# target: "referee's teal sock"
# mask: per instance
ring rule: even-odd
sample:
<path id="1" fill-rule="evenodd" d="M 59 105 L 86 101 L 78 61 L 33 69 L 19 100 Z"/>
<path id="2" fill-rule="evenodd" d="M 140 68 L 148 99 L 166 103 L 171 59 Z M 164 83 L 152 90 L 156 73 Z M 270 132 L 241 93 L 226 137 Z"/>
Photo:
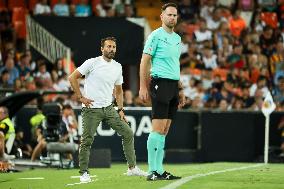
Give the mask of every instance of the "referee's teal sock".
<path id="1" fill-rule="evenodd" d="M 164 173 L 163 164 L 164 153 L 165 143 L 165 137 L 167 136 L 163 135 L 160 135 L 160 140 L 158 146 L 157 154 L 156 163 L 157 172 L 160 174 L 163 174 Z"/>
<path id="2" fill-rule="evenodd" d="M 149 167 L 148 172 L 150 173 L 154 171 L 157 171 L 156 163 L 157 153 L 158 145 L 160 141 L 160 134 L 156 132 L 151 132 L 148 137 L 147 143 L 148 159 L 148 165 Z"/>

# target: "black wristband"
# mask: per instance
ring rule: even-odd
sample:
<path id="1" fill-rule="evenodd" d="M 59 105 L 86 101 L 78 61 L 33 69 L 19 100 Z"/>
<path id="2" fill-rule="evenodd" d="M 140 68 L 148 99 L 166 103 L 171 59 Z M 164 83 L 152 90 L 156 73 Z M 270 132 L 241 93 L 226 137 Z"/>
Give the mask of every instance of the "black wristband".
<path id="1" fill-rule="evenodd" d="M 117 111 L 118 113 L 122 111 L 124 112 L 124 109 L 123 108 L 119 108 Z"/>

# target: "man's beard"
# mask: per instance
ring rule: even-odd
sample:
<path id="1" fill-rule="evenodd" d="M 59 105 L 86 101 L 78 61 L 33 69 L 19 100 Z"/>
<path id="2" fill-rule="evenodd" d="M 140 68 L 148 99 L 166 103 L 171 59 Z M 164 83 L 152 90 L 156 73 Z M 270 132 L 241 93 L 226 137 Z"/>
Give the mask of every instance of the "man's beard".
<path id="1" fill-rule="evenodd" d="M 115 53 L 113 52 L 111 52 L 107 53 L 109 52 L 104 52 L 104 56 L 109 59 L 113 59 L 115 57 Z"/>

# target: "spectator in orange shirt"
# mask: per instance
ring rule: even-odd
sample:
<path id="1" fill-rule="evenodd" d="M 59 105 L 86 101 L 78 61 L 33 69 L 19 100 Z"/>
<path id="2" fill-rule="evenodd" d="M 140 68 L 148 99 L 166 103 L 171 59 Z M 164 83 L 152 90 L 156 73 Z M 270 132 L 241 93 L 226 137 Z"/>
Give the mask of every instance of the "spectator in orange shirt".
<path id="1" fill-rule="evenodd" d="M 240 10 L 236 10 L 232 17 L 229 20 L 229 27 L 231 32 L 233 36 L 239 38 L 241 34 L 242 31 L 246 28 L 246 24 L 244 19 L 240 16 Z"/>

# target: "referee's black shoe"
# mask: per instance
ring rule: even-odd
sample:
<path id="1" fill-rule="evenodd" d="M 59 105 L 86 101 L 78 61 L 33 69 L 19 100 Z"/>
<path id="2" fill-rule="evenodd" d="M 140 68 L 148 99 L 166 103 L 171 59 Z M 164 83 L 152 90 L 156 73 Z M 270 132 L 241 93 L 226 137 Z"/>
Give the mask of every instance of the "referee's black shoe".
<path id="1" fill-rule="evenodd" d="M 162 180 L 173 180 L 180 179 L 183 177 L 177 176 L 175 176 L 170 173 L 165 171 L 162 175 L 160 175 Z"/>
<path id="2" fill-rule="evenodd" d="M 147 176 L 147 181 L 154 181 L 159 180 L 163 180 L 160 174 L 159 174 L 155 171 L 152 172 L 152 173 Z"/>

